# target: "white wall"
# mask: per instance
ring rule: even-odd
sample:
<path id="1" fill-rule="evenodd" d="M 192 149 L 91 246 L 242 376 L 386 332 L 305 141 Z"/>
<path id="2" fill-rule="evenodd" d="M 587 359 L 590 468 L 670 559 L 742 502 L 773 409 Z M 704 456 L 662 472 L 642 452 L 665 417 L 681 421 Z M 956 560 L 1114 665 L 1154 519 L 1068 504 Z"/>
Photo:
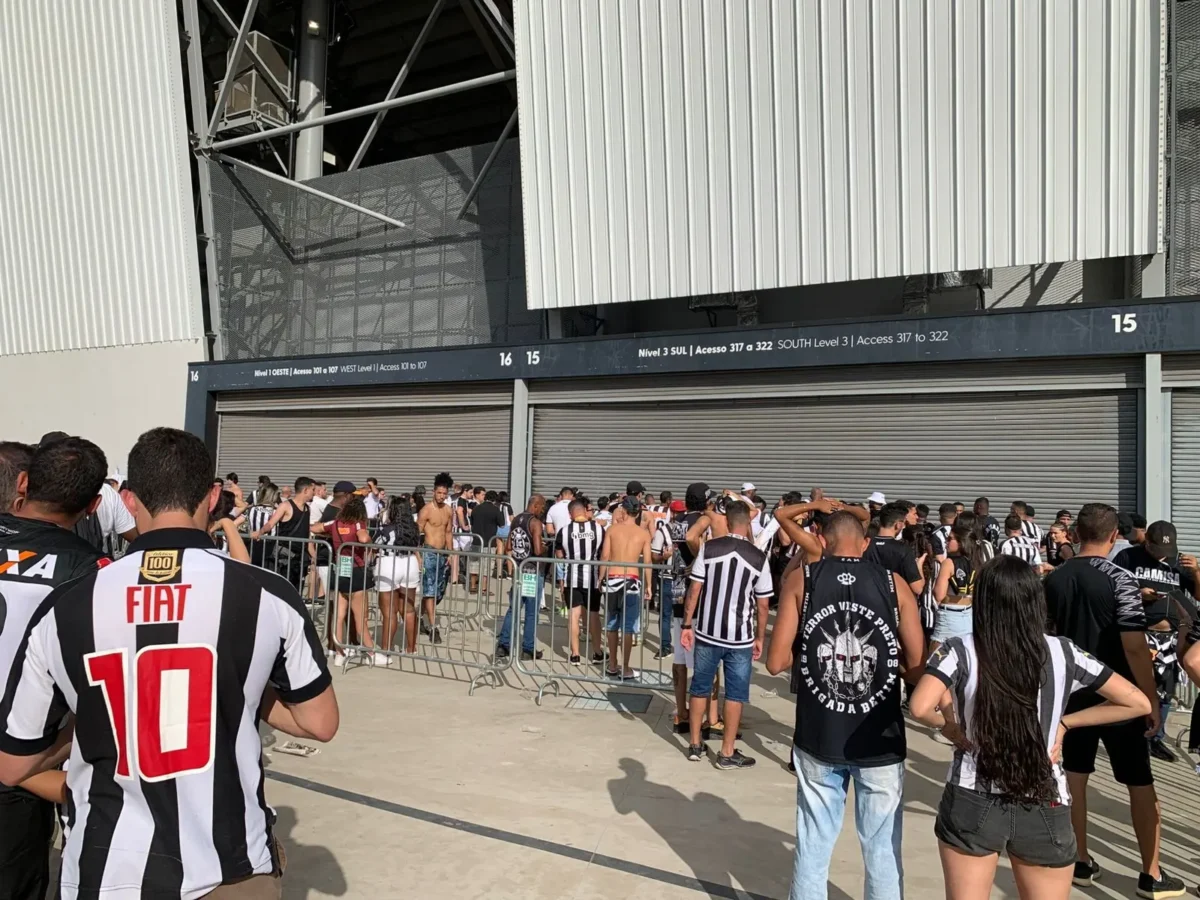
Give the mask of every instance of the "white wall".
<path id="1" fill-rule="evenodd" d="M 34 443 L 44 434 L 55 429 L 85 437 L 97 443 L 107 454 L 110 469 L 119 466 L 124 472 L 127 453 L 141 432 L 159 425 L 183 427 L 188 364 L 205 358 L 202 341 L 173 342 L 0 357 L 0 382 L 7 387 L 0 397 L 0 439 Z"/>
<path id="2" fill-rule="evenodd" d="M 552 308 L 1155 253 L 1162 244 L 1163 0 L 923 0 L 520 0 L 515 4 L 528 300 L 530 308 Z"/>
<path id="3" fill-rule="evenodd" d="M 15 354 L 191 339 L 200 337 L 200 292 L 176 0 L 3 0 L 0 4 L 0 248 L 0 354 Z"/>

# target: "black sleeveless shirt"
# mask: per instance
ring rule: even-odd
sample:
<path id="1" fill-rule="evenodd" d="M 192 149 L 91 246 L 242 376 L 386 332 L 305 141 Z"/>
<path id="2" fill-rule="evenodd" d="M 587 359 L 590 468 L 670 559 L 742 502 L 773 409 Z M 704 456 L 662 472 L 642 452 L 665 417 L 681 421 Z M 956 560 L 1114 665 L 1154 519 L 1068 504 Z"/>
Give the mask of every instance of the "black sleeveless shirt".
<path id="1" fill-rule="evenodd" d="M 510 531 L 511 558 L 518 563 L 533 556 L 533 541 L 531 523 L 534 518 L 532 514 L 526 511 L 513 518 Z"/>
<path id="2" fill-rule="evenodd" d="M 794 646 L 797 703 L 794 745 L 825 763 L 870 766 L 894 764 L 906 758 L 905 728 L 901 707 L 900 651 L 896 597 L 892 575 L 881 565 L 856 558 L 828 557 L 805 567 L 805 598 L 799 631 Z"/>
<path id="3" fill-rule="evenodd" d="M 276 533 L 279 537 L 296 538 L 307 538 L 310 534 L 310 513 L 307 507 L 301 510 L 293 499 L 287 501 L 292 507 L 292 514 L 290 519 L 279 523 Z M 303 548 L 296 547 L 297 551 Z"/>

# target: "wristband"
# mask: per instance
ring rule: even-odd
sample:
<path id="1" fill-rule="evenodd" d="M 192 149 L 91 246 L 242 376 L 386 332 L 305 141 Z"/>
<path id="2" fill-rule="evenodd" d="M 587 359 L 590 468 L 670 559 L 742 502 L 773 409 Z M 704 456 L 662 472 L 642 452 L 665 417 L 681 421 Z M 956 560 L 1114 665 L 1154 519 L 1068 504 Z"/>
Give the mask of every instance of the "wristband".
<path id="1" fill-rule="evenodd" d="M 690 624 L 684 624 L 682 625 L 681 626 L 681 630 L 692 630 L 694 625 Z"/>

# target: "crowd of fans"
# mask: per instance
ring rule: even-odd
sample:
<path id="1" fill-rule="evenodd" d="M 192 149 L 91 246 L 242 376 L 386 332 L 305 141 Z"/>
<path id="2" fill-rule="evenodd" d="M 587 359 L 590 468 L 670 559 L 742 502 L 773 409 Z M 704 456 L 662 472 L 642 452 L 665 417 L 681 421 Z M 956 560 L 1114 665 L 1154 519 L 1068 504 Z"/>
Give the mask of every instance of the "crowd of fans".
<path id="1" fill-rule="evenodd" d="M 373 478 L 360 485 L 301 478 L 282 489 L 264 475 L 248 493 L 233 472 L 212 482 L 207 532 L 230 557 L 277 573 L 311 601 L 330 595 L 325 648 L 338 664 L 357 646 L 378 666 L 442 640 L 437 606 L 452 583 L 474 593 L 507 572 L 512 597 L 496 633 L 495 660 L 512 654 L 514 616 L 523 616 L 521 660 L 538 661 L 538 621 L 549 593 L 566 627 L 565 665 L 598 667 L 604 679 L 638 681 L 630 649 L 645 639 L 656 660 L 669 660 L 676 699 L 675 733 L 686 736 L 689 760 L 709 758 L 728 771 L 756 765 L 738 746 L 754 661 L 788 678 L 797 708 L 791 767 L 797 778 L 797 846 L 792 900 L 826 897 L 828 870 L 851 781 L 867 875 L 865 897 L 901 897 L 903 784 L 907 728 L 923 723 L 955 751 L 935 823 L 949 898 L 988 897 L 999 854 L 1008 853 L 1021 897 L 1062 898 L 1101 875 L 1087 844 L 1087 786 L 1102 742 L 1117 782 L 1126 786 L 1142 863 L 1137 892 L 1148 899 L 1181 896 L 1185 885 L 1159 865 L 1160 816 L 1150 758 L 1176 762 L 1163 730 L 1173 697 L 1185 677 L 1200 679 L 1200 609 L 1196 603 L 1197 560 L 1179 549 L 1175 526 L 1096 503 L 1058 511 L 1043 529 L 1033 505 L 1017 499 L 998 518 L 987 497 L 930 507 L 873 493 L 861 503 L 830 498 L 820 489 L 787 493 L 770 506 L 751 482 L 725 491 L 694 482 L 679 499 L 669 492 L 651 495 L 639 481 L 594 500 L 566 486 L 551 501 L 536 492 L 517 513 L 504 494 L 438 474 L 432 486 L 392 496 Z M 137 495 L 112 472 L 84 509 L 53 519 L 103 555 L 120 556 L 123 542 L 136 538 Z M 44 449 L 0 443 L 3 516 L 36 515 L 25 473 Z M 645 628 L 642 613 L 659 610 L 659 628 Z M 126 514 L 99 512 L 114 500 Z"/>

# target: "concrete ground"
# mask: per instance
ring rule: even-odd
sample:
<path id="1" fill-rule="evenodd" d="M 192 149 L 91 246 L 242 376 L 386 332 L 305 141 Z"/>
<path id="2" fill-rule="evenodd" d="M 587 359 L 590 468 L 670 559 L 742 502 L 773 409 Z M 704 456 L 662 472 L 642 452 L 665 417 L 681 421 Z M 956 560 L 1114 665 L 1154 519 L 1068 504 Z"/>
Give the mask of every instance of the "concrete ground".
<path id="1" fill-rule="evenodd" d="M 532 679 L 509 672 L 505 688 L 482 687 L 468 697 L 466 671 L 447 666 L 416 671 L 357 668 L 334 676 L 343 715 L 340 734 L 318 755 L 304 760 L 272 751 L 267 796 L 279 814 L 279 833 L 289 853 L 284 896 L 296 900 L 372 897 L 522 898 L 688 900 L 699 897 L 786 898 L 794 850 L 794 779 L 786 769 L 794 715 L 785 680 L 756 671 L 742 748 L 760 761 L 753 771 L 724 771 L 685 759 L 685 740 L 670 733 L 673 702 L 656 695 L 646 713 L 567 708 L 571 691 L 536 706 Z M 905 791 L 906 895 L 911 900 L 944 897 L 932 825 L 950 749 L 913 726 Z M 1134 897 L 1138 857 L 1122 789 L 1098 775 L 1090 794 L 1092 852 L 1105 871 L 1095 887 L 1073 897 Z M 1195 855 L 1200 839 L 1200 781 L 1185 764 L 1156 765 L 1165 814 L 1163 862 L 1194 886 L 1200 874 Z M 829 896 L 835 900 L 862 897 L 862 865 L 850 815 L 832 861 Z M 1004 861 L 992 896 L 1017 897 Z M 577 684 L 575 693 L 603 690 Z"/>

